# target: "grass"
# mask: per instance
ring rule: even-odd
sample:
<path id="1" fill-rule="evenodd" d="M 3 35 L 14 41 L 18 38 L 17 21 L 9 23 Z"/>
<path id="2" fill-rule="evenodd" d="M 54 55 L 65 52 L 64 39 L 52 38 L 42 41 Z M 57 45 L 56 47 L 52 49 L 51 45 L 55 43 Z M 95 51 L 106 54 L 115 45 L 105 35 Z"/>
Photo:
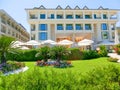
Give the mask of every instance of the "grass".
<path id="1" fill-rule="evenodd" d="M 112 64 L 116 65 L 120 65 L 118 63 L 110 62 L 106 59 L 109 59 L 107 57 L 103 57 L 101 58 L 94 59 L 88 60 L 78 60 L 72 61 L 72 63 L 73 67 L 69 68 L 54 68 L 50 66 L 41 67 L 35 66 L 35 62 L 25 62 L 26 64 L 29 68 L 28 72 L 29 71 L 32 71 L 30 70 L 35 68 L 35 67 L 40 69 L 42 71 L 46 70 L 50 70 L 51 69 L 59 72 L 60 71 L 69 71 L 69 70 L 73 72 L 85 73 L 94 69 L 94 68 L 98 68 L 107 66 Z"/>

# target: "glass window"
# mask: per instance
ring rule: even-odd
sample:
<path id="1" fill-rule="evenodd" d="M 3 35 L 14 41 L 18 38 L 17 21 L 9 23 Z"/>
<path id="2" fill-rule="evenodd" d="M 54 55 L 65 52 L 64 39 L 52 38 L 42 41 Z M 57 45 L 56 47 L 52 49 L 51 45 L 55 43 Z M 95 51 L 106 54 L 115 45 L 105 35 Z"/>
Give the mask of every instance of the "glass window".
<path id="1" fill-rule="evenodd" d="M 103 30 L 107 30 L 107 24 L 106 23 L 102 23 L 101 26 L 102 31 Z"/>
<path id="2" fill-rule="evenodd" d="M 107 15 L 105 14 L 103 14 L 103 19 L 107 19 Z"/>
<path id="3" fill-rule="evenodd" d="M 115 25 L 113 24 L 111 24 L 111 30 L 115 30 Z"/>
<path id="4" fill-rule="evenodd" d="M 57 19 L 62 19 L 63 17 L 63 15 L 57 15 Z"/>
<path id="5" fill-rule="evenodd" d="M 44 31 L 48 30 L 47 29 L 47 24 L 39 24 L 39 30 Z"/>
<path id="6" fill-rule="evenodd" d="M 61 24 L 57 24 L 57 30 L 63 30 L 63 25 Z"/>
<path id="7" fill-rule="evenodd" d="M 71 24 L 66 24 L 66 30 L 73 30 L 73 25 Z"/>
<path id="8" fill-rule="evenodd" d="M 68 19 L 72 19 L 74 17 L 71 15 L 66 15 L 67 20 Z"/>
<path id="9" fill-rule="evenodd" d="M 108 32 L 107 31 L 103 31 L 102 34 L 102 38 L 104 39 L 108 39 Z"/>
<path id="10" fill-rule="evenodd" d="M 97 18 L 95 13 L 94 15 L 94 19 L 96 19 Z"/>
<path id="11" fill-rule="evenodd" d="M 91 30 L 91 24 L 85 24 L 85 30 Z"/>
<path id="12" fill-rule="evenodd" d="M 54 19 L 54 14 L 51 14 L 51 19 Z"/>
<path id="13" fill-rule="evenodd" d="M 76 24 L 75 26 L 76 30 L 81 30 L 82 29 L 81 24 Z"/>
<path id="14" fill-rule="evenodd" d="M 40 32 L 39 35 L 39 40 L 47 40 L 47 32 Z"/>
<path id="15" fill-rule="evenodd" d="M 45 19 L 46 15 L 45 17 L 45 14 L 40 14 L 40 19 Z"/>
<path id="16" fill-rule="evenodd" d="M 76 15 L 76 19 L 80 19 L 80 15 Z"/>
<path id="17" fill-rule="evenodd" d="M 91 18 L 90 15 L 85 15 L 85 19 L 90 19 Z"/>

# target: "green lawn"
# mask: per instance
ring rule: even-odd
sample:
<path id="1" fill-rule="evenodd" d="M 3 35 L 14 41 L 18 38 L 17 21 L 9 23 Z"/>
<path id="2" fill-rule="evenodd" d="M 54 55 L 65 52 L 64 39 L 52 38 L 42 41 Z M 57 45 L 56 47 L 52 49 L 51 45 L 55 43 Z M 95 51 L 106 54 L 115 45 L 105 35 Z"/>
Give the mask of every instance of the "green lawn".
<path id="1" fill-rule="evenodd" d="M 48 70 L 53 69 L 51 70 L 61 71 L 65 71 L 69 70 L 73 72 L 77 72 L 84 73 L 89 71 L 95 68 L 98 68 L 106 66 L 113 64 L 118 66 L 119 65 L 120 65 L 119 63 L 116 63 L 107 61 L 107 57 L 104 57 L 95 59 L 87 60 L 78 60 L 72 61 L 72 63 L 73 67 L 69 68 L 54 68 L 50 66 L 40 67 L 36 66 L 35 63 L 36 62 L 25 62 L 26 64 L 29 68 L 28 72 L 29 71 L 32 71 L 30 70 L 35 68 L 35 67 L 40 69 L 41 71 Z"/>

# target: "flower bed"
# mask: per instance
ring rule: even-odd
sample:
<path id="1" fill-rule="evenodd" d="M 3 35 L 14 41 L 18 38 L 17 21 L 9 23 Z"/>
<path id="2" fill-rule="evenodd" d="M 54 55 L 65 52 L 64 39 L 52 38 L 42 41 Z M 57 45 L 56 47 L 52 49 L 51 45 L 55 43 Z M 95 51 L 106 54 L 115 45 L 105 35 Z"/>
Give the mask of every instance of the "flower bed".
<path id="1" fill-rule="evenodd" d="M 7 63 L 0 64 L 0 71 L 5 74 L 6 73 L 11 72 L 9 71 L 14 71 L 18 69 L 20 69 L 24 67 L 25 67 L 25 63 L 13 61 L 7 61 Z"/>
<path id="2" fill-rule="evenodd" d="M 42 66 L 40 67 L 45 66 L 51 66 L 59 68 L 65 68 L 73 66 L 72 65 L 71 61 L 59 61 L 61 62 L 53 61 L 49 61 L 45 62 L 42 60 L 38 60 L 36 63 L 37 66 Z"/>

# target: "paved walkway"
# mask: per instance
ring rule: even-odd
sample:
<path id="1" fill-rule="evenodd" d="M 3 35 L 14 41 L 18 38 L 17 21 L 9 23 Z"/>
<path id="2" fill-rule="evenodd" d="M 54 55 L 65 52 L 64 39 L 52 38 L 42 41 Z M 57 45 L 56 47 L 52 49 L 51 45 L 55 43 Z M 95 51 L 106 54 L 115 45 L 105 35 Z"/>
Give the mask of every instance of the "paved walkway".
<path id="1" fill-rule="evenodd" d="M 119 55 L 116 53 L 108 53 L 108 57 L 109 56 L 113 58 L 116 58 L 120 60 L 120 55 Z"/>

